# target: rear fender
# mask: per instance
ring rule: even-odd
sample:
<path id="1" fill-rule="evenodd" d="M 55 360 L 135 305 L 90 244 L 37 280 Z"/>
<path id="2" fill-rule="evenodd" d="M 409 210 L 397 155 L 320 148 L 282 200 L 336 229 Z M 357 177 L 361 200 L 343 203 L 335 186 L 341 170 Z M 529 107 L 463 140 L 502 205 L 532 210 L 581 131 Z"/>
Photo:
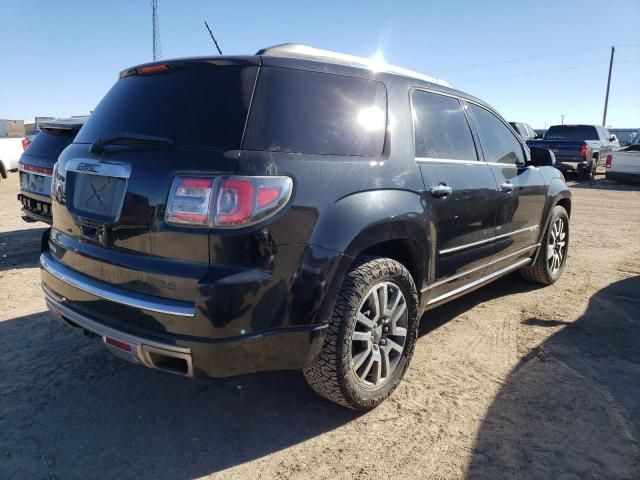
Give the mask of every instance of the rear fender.
<path id="1" fill-rule="evenodd" d="M 427 229 L 423 204 L 419 194 L 404 190 L 375 190 L 356 193 L 338 200 L 329 211 L 320 217 L 312 236 L 310 243 L 342 253 L 332 283 L 322 304 L 318 317 L 318 322 L 329 322 L 341 286 L 348 271 L 357 257 L 368 249 L 376 245 L 393 240 L 410 241 L 418 253 L 417 265 L 407 265 L 408 269 L 418 273 L 419 278 L 424 279 L 430 240 L 430 235 Z M 416 287 L 420 293 L 422 280 Z"/>

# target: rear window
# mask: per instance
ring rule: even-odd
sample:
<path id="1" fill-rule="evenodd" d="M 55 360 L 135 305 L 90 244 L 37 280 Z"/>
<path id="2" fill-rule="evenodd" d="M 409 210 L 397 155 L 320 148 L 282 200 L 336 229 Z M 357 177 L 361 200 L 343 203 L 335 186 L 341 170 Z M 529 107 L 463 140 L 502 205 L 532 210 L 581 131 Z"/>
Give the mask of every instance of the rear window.
<path id="1" fill-rule="evenodd" d="M 25 152 L 30 156 L 51 159 L 54 163 L 60 154 L 73 140 L 77 131 L 73 131 L 65 129 L 43 129 L 39 134 L 35 136 Z"/>
<path id="2" fill-rule="evenodd" d="M 176 146 L 200 146 L 239 149 L 257 71 L 257 66 L 221 66 L 199 62 L 195 64 L 172 64 L 168 72 L 132 75 L 119 79 L 96 108 L 76 139 L 76 143 L 89 143 L 123 133 L 148 135 L 171 138 Z"/>
<path id="3" fill-rule="evenodd" d="M 380 82 L 346 76 L 272 67 L 263 67 L 260 73 L 244 140 L 243 149 L 349 156 L 377 156 L 381 154 L 384 146 L 387 109 L 385 88 Z"/>
<path id="4" fill-rule="evenodd" d="M 544 136 L 544 140 L 598 140 L 599 138 L 596 128 L 592 126 L 569 126 L 566 125 L 562 126 L 553 126 L 548 129 Z"/>

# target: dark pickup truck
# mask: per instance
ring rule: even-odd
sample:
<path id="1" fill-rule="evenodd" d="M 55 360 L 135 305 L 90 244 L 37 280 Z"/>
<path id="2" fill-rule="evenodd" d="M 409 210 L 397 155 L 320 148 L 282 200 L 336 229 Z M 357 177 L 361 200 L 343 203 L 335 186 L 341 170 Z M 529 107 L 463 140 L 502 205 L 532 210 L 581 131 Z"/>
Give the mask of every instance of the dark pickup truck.
<path id="1" fill-rule="evenodd" d="M 556 162 L 555 167 L 564 172 L 578 172 L 586 181 L 594 178 L 599 161 L 615 148 L 615 138 L 603 126 L 585 125 L 557 125 L 549 128 L 541 140 L 530 140 L 526 143 L 531 147 L 538 147 L 551 150 L 555 154 Z"/>

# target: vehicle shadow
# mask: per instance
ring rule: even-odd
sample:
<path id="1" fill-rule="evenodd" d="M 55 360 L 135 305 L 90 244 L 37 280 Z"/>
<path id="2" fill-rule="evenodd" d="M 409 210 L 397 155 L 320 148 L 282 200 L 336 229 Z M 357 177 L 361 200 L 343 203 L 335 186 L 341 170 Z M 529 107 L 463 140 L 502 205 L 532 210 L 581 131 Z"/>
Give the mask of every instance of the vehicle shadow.
<path id="1" fill-rule="evenodd" d="M 62 327 L 45 311 L 0 323 L 0 478 L 122 478 L 191 479 L 214 473 L 255 459 L 315 437 L 353 420 L 359 415 L 322 399 L 308 388 L 300 372 L 276 372 L 225 379 L 189 379 L 135 366 L 111 356 L 97 341 L 84 337 L 81 331 Z"/>
<path id="2" fill-rule="evenodd" d="M 44 227 L 42 228 L 29 228 L 7 232 L 0 232 L 0 272 L 15 269 L 37 267 L 41 248 L 42 233 L 48 228 Z"/>
<path id="3" fill-rule="evenodd" d="M 512 371 L 490 407 L 479 432 L 468 472 L 468 478 L 521 478 L 525 479 L 554 478 L 571 479 L 588 478 L 628 479 L 640 477 L 640 296 L 640 275 L 619 281 L 594 294 L 585 313 L 575 322 L 569 324 L 527 355 Z M 523 321 L 524 325 L 535 327 L 562 325 L 561 321 L 533 318 Z"/>

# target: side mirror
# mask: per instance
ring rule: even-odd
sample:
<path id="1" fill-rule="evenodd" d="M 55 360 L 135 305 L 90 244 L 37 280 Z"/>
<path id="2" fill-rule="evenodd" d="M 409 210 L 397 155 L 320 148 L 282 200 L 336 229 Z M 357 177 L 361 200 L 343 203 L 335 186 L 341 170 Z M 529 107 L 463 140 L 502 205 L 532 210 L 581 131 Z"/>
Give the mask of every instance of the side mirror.
<path id="1" fill-rule="evenodd" d="M 543 135 L 541 134 L 536 134 L 534 138 L 535 139 L 542 139 L 543 137 Z"/>
<path id="2" fill-rule="evenodd" d="M 556 162 L 554 153 L 549 150 L 544 148 L 536 147 L 530 147 L 531 160 L 530 164 L 537 167 L 544 166 L 554 166 Z"/>
<path id="3" fill-rule="evenodd" d="M 611 142 L 613 142 L 617 141 L 617 139 L 615 135 L 611 135 L 609 138 L 610 143 Z"/>

